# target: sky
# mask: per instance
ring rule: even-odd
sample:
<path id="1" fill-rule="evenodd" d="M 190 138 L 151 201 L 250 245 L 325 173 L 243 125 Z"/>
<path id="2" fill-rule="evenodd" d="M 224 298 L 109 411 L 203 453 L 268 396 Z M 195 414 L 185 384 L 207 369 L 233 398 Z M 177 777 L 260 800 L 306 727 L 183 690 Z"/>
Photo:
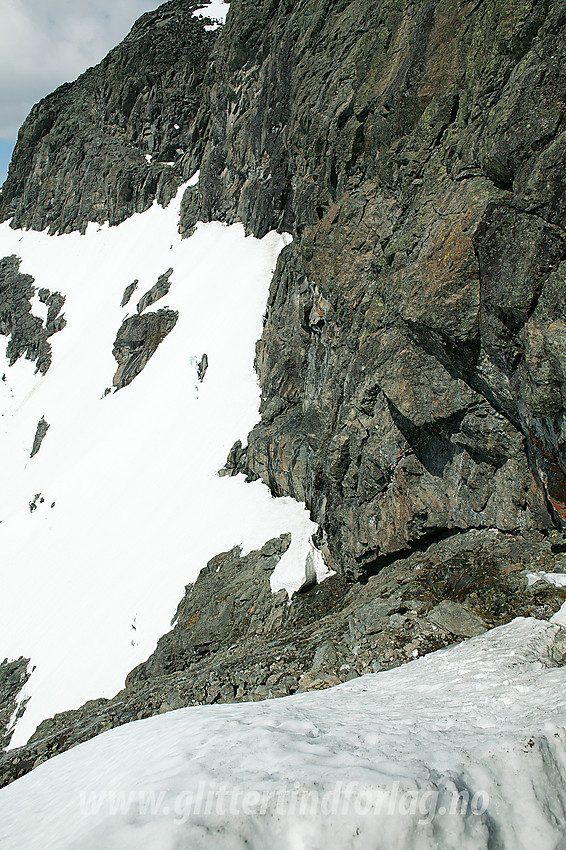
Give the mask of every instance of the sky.
<path id="1" fill-rule="evenodd" d="M 52 0 L 0 0 L 0 184 L 3 182 L 18 130 L 33 104 L 64 82 L 72 81 L 88 67 L 98 63 L 110 49 L 122 40 L 140 15 L 159 6 L 158 0 Z"/>

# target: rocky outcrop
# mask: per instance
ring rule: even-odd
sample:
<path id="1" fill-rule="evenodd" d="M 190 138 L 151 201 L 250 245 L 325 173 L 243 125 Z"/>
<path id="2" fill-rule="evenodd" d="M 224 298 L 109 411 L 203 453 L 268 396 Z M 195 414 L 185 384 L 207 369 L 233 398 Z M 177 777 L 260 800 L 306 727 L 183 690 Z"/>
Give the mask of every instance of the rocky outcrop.
<path id="1" fill-rule="evenodd" d="M 169 270 L 159 277 L 157 281 L 151 289 L 143 295 L 137 305 L 137 313 L 141 314 L 146 308 L 162 298 L 169 292 L 171 284 L 170 277 L 173 272 L 172 267 Z"/>
<path id="2" fill-rule="evenodd" d="M 6 658 L 0 665 L 0 752 L 9 746 L 16 721 L 21 717 L 25 710 L 26 699 L 21 700 L 21 692 L 29 678 L 30 673 L 28 669 L 29 659 L 20 658 L 16 661 L 9 662 Z"/>
<path id="3" fill-rule="evenodd" d="M 40 449 L 44 439 L 50 426 L 43 416 L 42 416 L 38 423 L 30 456 L 31 459 L 38 453 Z"/>
<path id="4" fill-rule="evenodd" d="M 388 669 L 522 615 L 548 619 L 563 605 L 566 589 L 552 585 L 552 573 L 566 573 L 566 544 L 561 536 L 523 538 L 485 530 L 453 535 L 405 559 L 394 560 L 364 584 L 347 582 L 340 574 L 288 600 L 284 590 L 273 596 L 269 578 L 289 544 L 289 534 L 269 541 L 261 550 L 243 556 L 239 547 L 213 558 L 187 591 L 177 610 L 172 630 L 161 639 L 151 657 L 128 675 L 125 688 L 111 700 L 93 700 L 76 711 L 66 712 L 40 724 L 27 746 L 0 754 L 0 786 L 9 783 L 47 759 L 110 728 L 148 716 L 191 705 L 253 701 L 330 687 L 365 673 Z M 530 586 L 527 573 L 546 574 Z"/>
<path id="5" fill-rule="evenodd" d="M 178 318 L 178 312 L 168 309 L 162 309 L 154 313 L 137 314 L 124 320 L 117 334 L 112 353 L 119 364 L 113 379 L 113 385 L 118 390 L 128 385 L 142 371 L 161 343 L 174 327 Z"/>
<path id="6" fill-rule="evenodd" d="M 20 260 L 14 255 L 0 259 L 0 333 L 10 337 L 6 350 L 8 361 L 11 366 L 22 356 L 36 363 L 36 371 L 45 374 L 51 365 L 52 353 L 49 338 L 65 327 L 66 321 L 60 313 L 66 299 L 59 293 L 53 293 L 44 288 L 38 290 L 34 285 L 34 279 L 29 275 L 19 273 Z M 33 313 L 31 299 L 36 296 L 48 309 L 45 321 Z"/>
<path id="7" fill-rule="evenodd" d="M 205 377 L 208 370 L 209 362 L 208 356 L 205 352 L 197 365 L 197 374 L 198 380 L 202 383 Z"/>
<path id="8" fill-rule="evenodd" d="M 97 66 L 86 71 L 75 83 L 65 84 L 34 107 L 19 133 L 18 141 L 0 198 L 0 219 L 11 219 L 14 227 L 25 226 L 62 232 L 85 229 L 88 221 L 118 223 L 133 213 L 147 209 L 155 198 L 164 205 L 174 196 L 186 172 L 194 173 L 202 145 L 195 119 L 201 101 L 203 76 L 216 34 L 205 30 L 208 19 L 191 14 L 202 3 L 173 0 L 139 18 L 128 37 Z"/>
<path id="9" fill-rule="evenodd" d="M 125 288 L 121 302 L 120 306 L 123 307 L 127 306 L 133 294 L 137 287 L 139 280 L 135 280 Z"/>

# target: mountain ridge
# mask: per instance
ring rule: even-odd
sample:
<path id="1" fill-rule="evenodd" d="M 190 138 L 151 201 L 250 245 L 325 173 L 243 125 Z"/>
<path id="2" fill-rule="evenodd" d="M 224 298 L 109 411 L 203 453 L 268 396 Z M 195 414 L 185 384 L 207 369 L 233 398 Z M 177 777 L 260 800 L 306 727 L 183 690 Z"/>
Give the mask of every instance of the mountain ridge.
<path id="1" fill-rule="evenodd" d="M 117 223 L 157 202 L 165 205 L 184 181 L 199 172 L 199 182 L 185 189 L 179 231 L 188 237 L 198 221 L 240 222 L 257 238 L 273 230 L 291 232 L 294 241 L 280 253 L 255 360 L 262 391 L 261 420 L 249 435 L 247 447 L 235 446 L 226 470 L 264 481 L 274 494 L 304 501 L 319 529 L 316 542 L 342 589 L 362 598 L 372 578 L 417 562 L 423 549 L 448 576 L 414 597 L 426 606 L 445 597 L 492 626 L 477 590 L 476 563 L 491 577 L 495 534 L 510 543 L 500 562 L 503 573 L 540 559 L 542 568 L 559 572 L 566 504 L 566 442 L 564 438 L 566 241 L 563 219 L 566 6 L 552 0 L 514 0 L 470 2 L 388 0 L 378 4 L 354 0 L 232 0 L 226 24 L 216 36 L 191 14 L 198 4 L 172 0 L 144 18 L 100 66 L 38 104 L 23 127 L 0 201 L 0 217 L 16 226 L 63 232 L 84 230 L 89 220 Z M 559 607 L 562 591 L 545 589 L 541 599 L 528 598 L 520 612 L 550 617 Z M 505 584 L 502 618 L 518 614 L 509 599 L 528 590 L 523 572 L 519 584 Z M 100 102 L 104 121 L 86 130 L 79 109 Z M 447 588 L 464 581 L 463 598 L 451 599 Z M 473 558 L 466 544 L 471 534 L 483 540 Z M 412 644 L 402 622 L 398 626 L 402 646 Z M 367 665 L 384 661 L 372 645 Z M 92 186 L 88 181 L 95 163 L 102 164 Z M 61 145 L 78 121 L 68 151 Z M 302 676 L 307 660 L 295 657 Z"/>

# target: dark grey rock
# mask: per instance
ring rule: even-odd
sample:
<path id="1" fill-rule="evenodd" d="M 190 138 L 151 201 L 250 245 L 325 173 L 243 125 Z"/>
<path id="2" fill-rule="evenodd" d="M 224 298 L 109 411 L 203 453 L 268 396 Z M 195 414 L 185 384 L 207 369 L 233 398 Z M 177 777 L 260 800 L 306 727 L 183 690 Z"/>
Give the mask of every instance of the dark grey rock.
<path id="1" fill-rule="evenodd" d="M 30 226 L 41 231 L 48 226 L 51 233 L 85 229 L 88 221 L 119 223 L 135 212 L 146 210 L 156 198 L 161 205 L 169 202 L 184 179 L 195 172 L 204 143 L 201 124 L 195 120 L 201 103 L 204 74 L 217 33 L 205 31 L 207 20 L 191 15 L 200 2 L 173 0 L 139 18 L 126 39 L 97 66 L 86 71 L 74 83 L 66 83 L 35 106 L 19 132 L 19 139 L 0 198 L 0 220 L 12 219 L 13 227 Z"/>
<path id="2" fill-rule="evenodd" d="M 332 640 L 327 640 L 317 650 L 314 657 L 311 670 L 316 673 L 323 669 L 328 669 L 335 670 L 338 659 L 338 654 Z"/>
<path id="3" fill-rule="evenodd" d="M 38 423 L 35 436 L 31 453 L 29 458 L 33 458 L 37 454 L 41 447 L 44 437 L 45 437 L 50 426 L 42 416 Z"/>
<path id="4" fill-rule="evenodd" d="M 388 669 L 454 641 L 463 629 L 496 626 L 518 616 L 550 617 L 560 607 L 565 591 L 540 583 L 527 588 L 525 569 L 552 571 L 565 544 L 558 531 L 566 520 L 566 348 L 565 138 L 566 80 L 564 11 L 562 1 L 488 0 L 473 4 L 345 1 L 235 0 L 218 39 L 190 16 L 195 4 L 173 0 L 141 19 L 128 38 L 103 63 L 35 106 L 21 133 L 0 202 L 0 216 L 21 225 L 58 230 L 84 229 L 87 220 L 118 222 L 157 199 L 164 204 L 198 167 L 201 179 L 182 199 L 180 230 L 188 235 L 198 220 L 240 221 L 258 237 L 275 228 L 294 235 L 277 262 L 256 362 L 262 390 L 261 421 L 230 453 L 225 472 L 263 478 L 274 494 L 302 498 L 320 527 L 319 543 L 337 574 L 319 586 L 308 586 L 288 604 L 284 594 L 270 595 L 269 576 L 284 543 L 244 558 L 236 549 L 213 560 L 182 600 L 174 627 L 113 700 L 99 700 L 42 724 L 30 745 L 0 761 L 0 781 L 9 782 L 49 756 L 112 726 L 182 705 L 261 699 L 321 687 L 378 669 Z M 125 386 L 152 355 L 158 313 L 132 317 L 118 333 L 116 386 Z M 34 334 L 3 314 L 17 356 L 35 351 Z M 8 293 L 7 315 L 14 311 L 28 282 L 19 280 Z"/>
<path id="5" fill-rule="evenodd" d="M 198 379 L 201 383 L 203 381 L 207 371 L 209 363 L 207 354 L 205 353 L 198 364 L 197 371 Z"/>
<path id="6" fill-rule="evenodd" d="M 242 222 L 258 236 L 275 227 L 291 229 L 295 242 L 280 255 L 256 360 L 262 388 L 262 420 L 249 437 L 245 472 L 262 478 L 276 494 L 305 499 L 314 519 L 322 525 L 334 568 L 361 578 L 393 554 L 409 550 L 452 530 L 491 527 L 506 531 L 558 528 L 566 517 L 566 459 L 562 434 L 565 391 L 563 268 L 566 243 L 561 228 L 563 169 L 560 115 L 564 102 L 564 21 L 560 3 L 480 3 L 467 14 L 443 4 L 346 3 L 310 10 L 282 1 L 274 4 L 236 4 L 215 48 L 210 103 L 214 118 L 199 177 L 200 217 Z M 193 198 L 187 225 L 195 219 Z"/>
<path id="7" fill-rule="evenodd" d="M 456 602 L 449 600 L 444 600 L 429 612 L 428 619 L 434 624 L 448 632 L 456 636 L 470 638 L 481 634 L 486 631 L 486 626 L 480 618 L 464 606 Z"/>
<path id="8" fill-rule="evenodd" d="M 124 321 L 118 332 L 113 349 L 113 354 L 119 365 L 113 379 L 113 385 L 117 390 L 127 386 L 141 372 L 160 344 L 175 326 L 178 318 L 178 312 L 166 309 L 162 309 L 157 312 L 131 316 Z"/>
<path id="9" fill-rule="evenodd" d="M 392 622 L 391 617 L 402 607 L 399 600 L 392 599 L 385 601 L 372 601 L 364 605 L 357 609 L 350 619 L 349 626 L 353 640 L 362 636 L 375 634 L 385 629 Z"/>
<path id="10" fill-rule="evenodd" d="M 224 468 L 219 471 L 219 475 L 222 477 L 227 475 L 231 476 L 235 476 L 242 473 L 247 469 L 246 458 L 247 450 L 242 445 L 241 441 L 239 439 L 232 447 L 230 451 Z"/>
<path id="11" fill-rule="evenodd" d="M 123 307 L 127 306 L 139 282 L 137 279 L 134 281 L 125 288 L 124 292 L 120 306 Z"/>
<path id="12" fill-rule="evenodd" d="M 249 437 L 246 455 L 229 468 L 262 478 L 275 494 L 303 498 L 326 539 L 331 566 L 351 577 L 366 577 L 382 563 L 458 529 L 493 528 L 508 532 L 561 527 L 566 520 L 566 458 L 563 434 L 566 362 L 563 346 L 566 241 L 562 230 L 564 167 L 561 114 L 565 102 L 564 21 L 560 1 L 487 0 L 467 9 L 435 2 L 320 2 L 308 7 L 290 0 L 235 0 L 218 38 L 190 15 L 195 4 L 174 0 L 141 18 L 126 40 L 99 66 L 37 105 L 24 126 L 0 203 L 0 215 L 18 224 L 66 230 L 83 227 L 88 219 L 118 221 L 157 198 L 164 204 L 183 180 L 200 168 L 200 179 L 183 200 L 180 230 L 188 234 L 199 220 L 240 221 L 258 237 L 273 228 L 290 230 L 295 241 L 279 257 L 256 361 L 262 390 L 261 421 Z"/>
<path id="13" fill-rule="evenodd" d="M 5 659 L 0 665 L 0 752 L 9 746 L 12 736 L 15 723 L 23 714 L 27 700 L 21 700 L 20 694 L 29 678 L 29 659 L 21 658 L 16 661 L 9 661 Z"/>
<path id="14" fill-rule="evenodd" d="M 43 498 L 41 493 L 36 493 L 33 499 L 29 503 L 30 514 L 31 513 L 38 509 L 38 501 L 40 504 L 44 502 L 44 498 Z"/>
<path id="15" fill-rule="evenodd" d="M 52 293 L 44 288 L 36 290 L 33 277 L 19 273 L 21 260 L 14 255 L 0 259 L 0 333 L 10 338 L 5 352 L 11 366 L 22 356 L 36 363 L 36 372 L 46 373 L 52 361 L 52 351 L 48 340 L 51 336 L 64 328 L 67 321 L 60 314 L 65 298 L 59 293 Z M 48 308 L 48 314 L 45 322 L 32 313 L 31 300 L 35 294 Z"/>
<path id="16" fill-rule="evenodd" d="M 140 314 L 148 307 L 163 297 L 169 292 L 171 284 L 169 279 L 173 271 L 172 267 L 170 269 L 159 277 L 156 283 L 140 300 L 137 305 L 137 313 Z"/>
<path id="17" fill-rule="evenodd" d="M 25 747 L 0 755 L 0 786 L 14 780 L 46 759 L 105 730 L 130 721 L 190 705 L 252 701 L 329 687 L 368 672 L 390 669 L 461 639 L 462 632 L 483 623 L 488 627 L 498 626 L 518 616 L 551 617 L 562 605 L 566 591 L 541 582 L 528 587 L 525 569 L 552 571 L 561 568 L 563 538 L 534 539 L 480 530 L 454 535 L 408 557 L 392 561 L 364 584 L 348 582 L 338 574 L 289 601 L 284 591 L 272 595 L 269 576 L 289 544 L 288 534 L 267 542 L 261 550 L 242 556 L 238 547 L 212 559 L 186 592 L 178 607 L 171 631 L 160 639 L 152 656 L 128 675 L 125 688 L 111 700 L 95 700 L 42 723 Z"/>

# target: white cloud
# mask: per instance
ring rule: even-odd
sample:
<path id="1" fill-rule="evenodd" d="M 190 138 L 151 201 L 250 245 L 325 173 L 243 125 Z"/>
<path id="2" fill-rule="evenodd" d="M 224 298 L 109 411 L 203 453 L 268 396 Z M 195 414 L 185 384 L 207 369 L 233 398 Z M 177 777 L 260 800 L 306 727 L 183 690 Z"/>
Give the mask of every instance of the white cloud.
<path id="1" fill-rule="evenodd" d="M 54 0 L 1 0 L 0 9 L 0 138 L 13 139 L 32 105 L 62 83 L 73 80 L 88 67 L 100 61 L 128 32 L 134 22 L 142 13 L 157 8 L 160 4 L 159 0 Z"/>

